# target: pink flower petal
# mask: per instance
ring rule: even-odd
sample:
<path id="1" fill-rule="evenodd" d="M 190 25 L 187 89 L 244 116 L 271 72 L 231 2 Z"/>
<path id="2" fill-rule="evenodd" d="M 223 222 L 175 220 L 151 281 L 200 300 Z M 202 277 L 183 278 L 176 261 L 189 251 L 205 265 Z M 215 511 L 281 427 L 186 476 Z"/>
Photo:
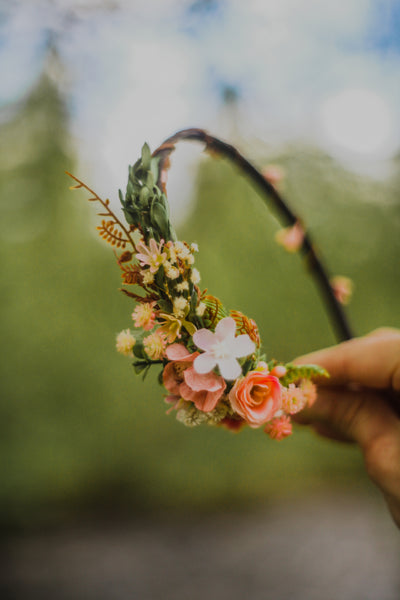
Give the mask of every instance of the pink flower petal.
<path id="1" fill-rule="evenodd" d="M 234 338 L 236 329 L 236 323 L 232 317 L 225 317 L 217 323 L 215 331 L 216 338 L 220 341 L 225 340 L 229 338 Z"/>
<path id="2" fill-rule="evenodd" d="M 232 353 L 237 357 L 244 357 L 249 355 L 253 353 L 255 349 L 255 344 L 250 338 L 248 334 L 243 334 L 236 337 L 231 343 Z"/>
<path id="3" fill-rule="evenodd" d="M 211 350 L 215 343 L 215 335 L 209 330 L 204 328 L 197 331 L 193 334 L 193 340 L 196 345 L 201 349 L 206 351 Z"/>
<path id="4" fill-rule="evenodd" d="M 203 353 L 196 357 L 193 364 L 195 370 L 200 374 L 208 373 L 213 370 L 217 363 L 215 358 L 207 353 Z"/>
<path id="5" fill-rule="evenodd" d="M 205 412 L 209 412 L 214 409 L 223 393 L 223 390 L 218 390 L 214 392 L 200 391 L 197 392 L 191 389 L 186 383 L 181 383 L 181 395 L 184 400 L 193 402 L 198 410 Z"/>
<path id="6" fill-rule="evenodd" d="M 180 394 L 183 399 L 187 401 L 194 401 L 199 398 L 200 394 L 204 394 L 203 395 L 204 399 L 205 397 L 207 392 L 206 391 L 202 392 L 197 392 L 193 390 L 184 382 L 183 381 L 180 385 Z"/>
<path id="7" fill-rule="evenodd" d="M 180 398 L 181 397 L 173 394 L 171 394 L 165 397 L 165 402 L 169 404 L 173 404 L 175 405 L 179 400 Z"/>
<path id="8" fill-rule="evenodd" d="M 167 348 L 165 352 L 166 355 L 169 360 L 179 361 L 188 357 L 191 356 L 189 352 L 183 344 L 174 343 Z"/>
<path id="9" fill-rule="evenodd" d="M 150 252 L 153 253 L 157 253 L 158 251 L 158 247 L 156 242 L 155 239 L 151 238 L 149 244 Z M 161 245 L 160 243 L 160 247 L 161 249 Z"/>
<path id="10" fill-rule="evenodd" d="M 213 392 L 207 392 L 205 398 L 199 397 L 194 401 L 197 408 L 205 412 L 209 412 L 213 410 L 216 406 L 222 394 L 222 391 L 217 391 Z"/>
<path id="11" fill-rule="evenodd" d="M 218 360 L 218 366 L 222 377 L 227 380 L 234 380 L 240 376 L 242 372 L 241 366 L 239 364 L 236 359 L 232 358 L 224 358 Z"/>
<path id="12" fill-rule="evenodd" d="M 226 386 L 225 382 L 222 377 L 217 376 L 216 374 L 212 372 L 204 374 L 200 374 L 196 372 L 194 368 L 185 369 L 184 374 L 184 379 L 187 384 L 195 391 L 201 391 L 205 390 L 209 392 L 222 391 L 224 390 Z"/>
<path id="13" fill-rule="evenodd" d="M 163 382 L 166 389 L 171 393 L 175 395 L 179 395 L 179 386 L 181 382 L 177 377 L 174 367 L 173 363 L 168 363 L 165 367 L 163 373 Z"/>

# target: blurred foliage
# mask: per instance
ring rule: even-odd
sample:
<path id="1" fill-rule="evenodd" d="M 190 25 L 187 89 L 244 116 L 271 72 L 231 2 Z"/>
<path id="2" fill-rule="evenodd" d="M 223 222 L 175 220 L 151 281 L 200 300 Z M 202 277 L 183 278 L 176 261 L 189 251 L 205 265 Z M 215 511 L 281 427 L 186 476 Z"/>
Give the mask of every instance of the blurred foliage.
<path id="1" fill-rule="evenodd" d="M 188 430 L 165 413 L 161 389 L 156 382 L 156 372 L 143 383 L 125 359 L 114 352 L 115 333 L 130 325 L 131 301 L 117 292 L 120 282 L 112 251 L 90 234 L 92 208 L 80 192 L 69 193 L 65 169 L 77 172 L 69 146 L 67 113 L 56 87 L 45 75 L 27 98 L 3 119 L 1 138 L 0 187 L 1 200 L 0 251 L 3 274 L 1 282 L 1 417 L 0 458 L 1 462 L 0 517 L 3 524 L 22 526 L 43 522 L 60 521 L 83 511 L 109 510 L 113 514 L 146 510 L 224 510 L 237 506 L 316 491 L 323 486 L 364 482 L 358 451 L 323 440 L 302 429 L 283 443 L 272 442 L 260 431 L 249 430 L 237 435 L 207 427 Z M 197 202 L 186 225 L 178 233 L 178 238 L 199 242 L 198 264 L 204 285 L 230 308 L 240 309 L 258 322 L 268 357 L 289 360 L 296 355 L 335 341 L 314 285 L 298 257 L 286 254 L 272 239 L 279 226 L 249 185 L 223 161 L 203 160 L 198 173 Z M 349 310 L 354 329 L 360 334 L 383 324 L 399 326 L 398 299 L 399 295 L 398 258 L 400 254 L 400 205 L 394 183 L 378 183 L 352 176 L 315 150 L 295 148 L 272 158 L 287 169 L 284 192 L 307 223 L 333 274 L 343 274 L 355 279 L 355 298 Z"/>

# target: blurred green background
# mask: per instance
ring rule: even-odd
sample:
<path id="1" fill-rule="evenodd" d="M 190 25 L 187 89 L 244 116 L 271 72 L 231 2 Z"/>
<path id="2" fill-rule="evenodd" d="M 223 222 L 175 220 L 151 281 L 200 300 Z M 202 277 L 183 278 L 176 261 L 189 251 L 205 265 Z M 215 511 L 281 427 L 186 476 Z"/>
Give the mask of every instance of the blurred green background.
<path id="1" fill-rule="evenodd" d="M 291 495 L 303 495 L 345 486 L 355 489 L 366 484 L 359 451 L 316 438 L 310 431 L 297 429 L 292 437 L 278 444 L 259 431 L 247 430 L 238 435 L 208 427 L 187 429 L 166 413 L 155 371 L 144 383 L 134 373 L 129 360 L 114 352 L 115 333 L 130 326 L 131 302 L 119 292 L 120 277 L 111 248 L 95 237 L 95 206 L 87 204 L 84 192 L 69 192 L 70 181 L 63 171 L 70 170 L 102 195 L 102 190 L 78 167 L 69 135 L 67 107 L 51 77 L 44 73 L 28 94 L 2 121 L 0 141 L 0 187 L 2 214 L 0 225 L 1 287 L 1 335 L 3 350 L 1 364 L 1 456 L 0 517 L 3 526 L 18 527 L 64 522 L 83 514 L 135 514 L 142 511 L 212 511 L 275 501 Z M 279 224 L 246 181 L 222 160 L 202 159 L 197 172 L 195 203 L 187 220 L 178 229 L 179 238 L 200 244 L 197 264 L 202 276 L 201 284 L 231 308 L 239 309 L 258 322 L 267 356 L 286 360 L 336 341 L 314 284 L 298 256 L 285 253 L 273 240 Z M 268 161 L 285 167 L 283 193 L 308 226 L 332 274 L 342 274 L 354 279 L 355 293 L 347 312 L 357 335 L 383 325 L 400 326 L 399 304 L 400 206 L 398 194 L 399 162 L 390 179 L 376 181 L 349 173 L 320 151 L 306 146 L 288 146 L 276 154 L 247 140 L 242 149 L 260 167 Z"/>

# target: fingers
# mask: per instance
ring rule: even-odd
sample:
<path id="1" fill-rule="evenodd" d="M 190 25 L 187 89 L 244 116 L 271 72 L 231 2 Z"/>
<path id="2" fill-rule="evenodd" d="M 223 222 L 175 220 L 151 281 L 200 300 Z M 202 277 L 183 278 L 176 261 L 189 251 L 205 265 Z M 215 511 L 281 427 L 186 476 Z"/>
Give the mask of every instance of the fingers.
<path id="1" fill-rule="evenodd" d="M 332 376 L 326 383 L 322 381 L 318 391 L 318 398 L 313 405 L 293 417 L 297 422 L 312 425 L 317 432 L 327 437 L 343 441 L 353 441 L 359 444 L 363 453 L 367 470 L 371 478 L 382 490 L 396 523 L 400 526 L 400 421 L 397 415 L 400 404 L 400 331 L 386 328 L 377 330 L 362 338 L 353 339 L 333 347 L 318 351 L 299 358 L 293 361 L 298 364 L 314 363 L 324 367 Z"/>
<path id="2" fill-rule="evenodd" d="M 317 399 L 313 406 L 298 413 L 294 418 L 300 424 L 310 424 L 321 434 L 334 439 L 357 442 L 365 453 L 375 440 L 392 432 L 400 438 L 400 423 L 396 416 L 380 394 L 369 390 L 356 392 L 343 388 L 324 387 L 319 389 Z"/>
<path id="3" fill-rule="evenodd" d="M 330 375 L 330 379 L 325 384 L 330 385 L 341 385 L 351 382 L 355 382 L 367 387 L 378 389 L 387 389 L 400 390 L 400 331 L 393 329 L 379 329 L 365 337 L 353 339 L 332 347 L 328 348 L 297 358 L 294 362 L 298 364 L 314 363 L 326 368 Z"/>

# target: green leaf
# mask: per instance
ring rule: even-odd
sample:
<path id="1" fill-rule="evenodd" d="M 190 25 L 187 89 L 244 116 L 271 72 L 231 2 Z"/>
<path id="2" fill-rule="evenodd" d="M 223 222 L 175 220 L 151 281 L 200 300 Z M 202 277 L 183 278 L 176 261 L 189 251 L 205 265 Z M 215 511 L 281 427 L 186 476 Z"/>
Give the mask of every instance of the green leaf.
<path id="1" fill-rule="evenodd" d="M 158 180 L 159 172 L 159 157 L 152 157 L 151 160 L 150 170 L 153 175 L 154 179 L 154 181 L 157 181 Z"/>
<path id="2" fill-rule="evenodd" d="M 144 186 L 141 190 L 139 196 L 139 203 L 141 208 L 146 208 L 148 203 L 148 200 L 150 195 L 150 191 L 148 187 Z"/>
<path id="3" fill-rule="evenodd" d="M 168 314 L 169 313 L 172 311 L 172 304 L 170 300 L 165 299 L 159 299 L 157 302 L 158 305 L 161 311 Z"/>
<path id="4" fill-rule="evenodd" d="M 163 193 L 161 193 L 159 197 L 159 201 L 165 209 L 168 217 L 169 219 L 169 204 L 166 195 Z"/>
<path id="5" fill-rule="evenodd" d="M 142 165 L 144 170 L 149 170 L 151 165 L 151 152 L 148 144 L 146 143 L 145 143 L 142 148 L 141 155 L 141 159 Z"/>
<path id="6" fill-rule="evenodd" d="M 194 324 L 187 320 L 184 320 L 182 323 L 183 326 L 190 335 L 193 336 L 196 331 L 196 327 Z"/>
<path id="7" fill-rule="evenodd" d="M 140 215 L 138 211 L 133 207 L 127 207 L 129 208 L 124 208 L 123 211 L 125 215 L 126 221 L 130 224 L 136 225 L 140 224 Z"/>
<path id="8" fill-rule="evenodd" d="M 242 365 L 242 373 L 244 377 L 250 370 L 251 370 L 255 369 L 258 362 L 258 360 L 255 361 L 252 357 L 250 357 L 245 360 Z"/>
<path id="9" fill-rule="evenodd" d="M 158 229 L 161 237 L 166 241 L 169 239 L 169 222 L 167 214 L 163 206 L 156 200 L 151 204 L 150 212 L 150 216 L 151 222 L 154 228 Z"/>
<path id="10" fill-rule="evenodd" d="M 190 285 L 192 288 L 190 302 L 190 312 L 195 313 L 197 307 L 198 299 L 198 294 L 192 283 L 190 283 Z"/>
<path id="11" fill-rule="evenodd" d="M 133 347 L 133 353 L 136 357 L 140 359 L 145 360 L 145 362 L 148 362 L 148 358 L 144 350 L 143 342 L 141 340 L 137 340 L 135 345 Z"/>
<path id="12" fill-rule="evenodd" d="M 164 269 L 162 265 L 161 265 L 155 275 L 155 281 L 158 287 L 163 288 L 164 285 L 165 275 Z"/>
<path id="13" fill-rule="evenodd" d="M 129 196 L 133 198 L 134 196 L 134 188 L 132 183 L 131 180 L 128 180 L 126 194 L 129 198 Z"/>
<path id="14" fill-rule="evenodd" d="M 151 366 L 151 362 L 141 361 L 137 361 L 133 363 L 133 366 L 136 374 L 144 373 L 142 379 L 144 380 L 146 378 L 147 374 L 148 373 Z"/>
<path id="15" fill-rule="evenodd" d="M 147 362 L 141 361 L 135 361 L 133 364 L 134 369 L 136 374 L 140 374 L 143 371 L 150 366 Z"/>
<path id="16" fill-rule="evenodd" d="M 148 172 L 147 170 L 146 181 L 146 185 L 152 190 L 155 184 L 155 179 L 153 174 L 150 169 Z"/>

